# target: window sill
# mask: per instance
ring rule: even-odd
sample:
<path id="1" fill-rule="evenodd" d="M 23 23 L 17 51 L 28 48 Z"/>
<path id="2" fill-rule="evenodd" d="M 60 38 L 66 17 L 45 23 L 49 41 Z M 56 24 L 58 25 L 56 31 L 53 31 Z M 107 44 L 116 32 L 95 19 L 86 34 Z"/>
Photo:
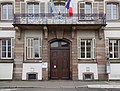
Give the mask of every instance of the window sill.
<path id="1" fill-rule="evenodd" d="M 78 63 L 96 63 L 96 59 L 78 59 Z"/>
<path id="2" fill-rule="evenodd" d="M 22 63 L 42 63 L 42 61 L 40 62 L 34 62 L 30 61 L 32 62 L 25 61 Z"/>
<path id="3" fill-rule="evenodd" d="M 38 58 L 26 58 L 26 60 L 42 60 L 42 58 L 40 57 Z"/>
<path id="4" fill-rule="evenodd" d="M 110 58 L 110 60 L 119 60 L 119 58 Z"/>
<path id="5" fill-rule="evenodd" d="M 97 59 L 89 58 L 78 58 L 78 60 L 95 60 Z"/>
<path id="6" fill-rule="evenodd" d="M 0 22 L 13 22 L 13 20 L 0 20 Z"/>
<path id="7" fill-rule="evenodd" d="M 110 63 L 120 63 L 120 59 L 110 59 Z"/>
<path id="8" fill-rule="evenodd" d="M 14 61 L 14 59 L 0 59 L 0 63 L 13 63 Z"/>
<path id="9" fill-rule="evenodd" d="M 106 20 L 106 22 L 120 22 L 120 19 L 115 19 L 117 20 Z"/>
<path id="10" fill-rule="evenodd" d="M 42 63 L 42 59 L 28 59 L 23 62 L 25 63 Z"/>

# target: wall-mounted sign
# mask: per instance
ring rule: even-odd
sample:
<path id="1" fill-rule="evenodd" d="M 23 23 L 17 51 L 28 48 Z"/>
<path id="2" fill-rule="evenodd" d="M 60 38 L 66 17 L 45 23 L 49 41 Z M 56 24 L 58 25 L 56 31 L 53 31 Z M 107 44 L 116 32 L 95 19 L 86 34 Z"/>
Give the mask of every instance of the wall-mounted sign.
<path id="1" fill-rule="evenodd" d="M 43 62 L 42 64 L 42 68 L 48 68 L 48 63 L 47 62 Z"/>

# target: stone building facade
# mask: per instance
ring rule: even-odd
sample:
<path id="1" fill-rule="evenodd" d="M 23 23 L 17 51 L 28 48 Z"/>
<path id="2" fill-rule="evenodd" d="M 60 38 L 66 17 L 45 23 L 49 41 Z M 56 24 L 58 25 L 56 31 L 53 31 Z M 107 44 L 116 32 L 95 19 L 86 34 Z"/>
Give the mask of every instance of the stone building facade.
<path id="1" fill-rule="evenodd" d="M 0 80 L 102 80 L 115 79 L 115 78 L 119 79 L 119 73 L 114 73 L 115 67 L 119 67 L 119 29 L 120 31 L 119 22 L 119 12 L 120 4 L 119 6 L 120 0 L 115 1 L 107 0 L 71 0 L 73 11 L 73 16 L 69 16 L 68 12 L 65 6 L 68 0 L 53 0 L 54 5 L 53 12 L 50 12 L 50 8 L 51 4 L 49 0 L 0 0 L 1 9 L 0 7 L 1 14 L 0 19 L 1 17 L 0 24 L 0 72 L 3 73 L 0 77 Z M 113 33 L 115 29 L 116 33 Z M 6 70 L 6 72 L 3 71 Z"/>

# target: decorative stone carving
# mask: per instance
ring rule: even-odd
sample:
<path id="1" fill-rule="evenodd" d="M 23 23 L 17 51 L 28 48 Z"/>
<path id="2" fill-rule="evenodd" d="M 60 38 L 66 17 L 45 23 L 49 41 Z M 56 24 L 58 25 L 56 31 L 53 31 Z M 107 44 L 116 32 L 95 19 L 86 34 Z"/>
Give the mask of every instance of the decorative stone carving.
<path id="1" fill-rule="evenodd" d="M 15 29 L 16 32 L 16 36 L 19 40 L 21 37 L 21 32 L 20 28 L 16 26 Z"/>
<path id="2" fill-rule="evenodd" d="M 43 27 L 44 33 L 45 38 L 44 36 L 44 38 L 47 39 L 48 37 L 48 30 L 47 26 L 45 26 Z"/>
<path id="3" fill-rule="evenodd" d="M 101 27 L 98 32 L 98 36 L 100 40 L 101 39 L 105 36 L 103 36 L 104 27 Z"/>

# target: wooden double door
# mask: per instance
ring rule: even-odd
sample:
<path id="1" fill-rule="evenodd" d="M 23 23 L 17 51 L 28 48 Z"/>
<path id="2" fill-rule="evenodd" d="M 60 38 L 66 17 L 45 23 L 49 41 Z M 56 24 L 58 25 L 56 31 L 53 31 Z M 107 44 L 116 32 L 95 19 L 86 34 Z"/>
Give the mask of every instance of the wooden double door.
<path id="1" fill-rule="evenodd" d="M 66 80 L 70 79 L 70 44 L 68 42 L 62 41 L 56 41 L 52 43 L 51 44 L 50 59 L 50 78 L 54 80 Z"/>

